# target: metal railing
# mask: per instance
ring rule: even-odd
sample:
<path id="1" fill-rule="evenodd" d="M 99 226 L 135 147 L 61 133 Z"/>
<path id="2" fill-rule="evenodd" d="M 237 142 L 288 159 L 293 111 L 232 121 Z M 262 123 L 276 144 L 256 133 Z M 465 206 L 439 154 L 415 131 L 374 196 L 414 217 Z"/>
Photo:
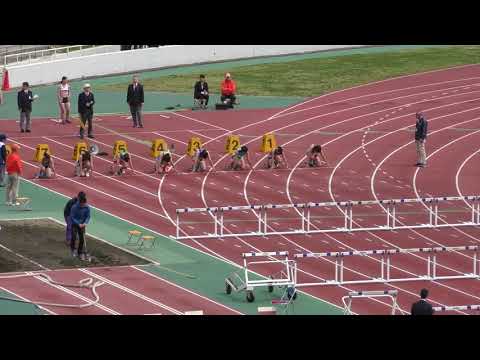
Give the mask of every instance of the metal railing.
<path id="1" fill-rule="evenodd" d="M 63 54 L 67 54 L 84 49 L 96 47 L 98 45 L 73 45 L 69 46 L 58 47 L 54 46 L 52 48 L 44 49 L 40 49 L 36 50 L 5 55 L 3 58 L 3 65 L 5 66 L 24 62 L 29 63 L 36 60 L 47 57 L 52 57 L 54 58 L 58 55 Z"/>

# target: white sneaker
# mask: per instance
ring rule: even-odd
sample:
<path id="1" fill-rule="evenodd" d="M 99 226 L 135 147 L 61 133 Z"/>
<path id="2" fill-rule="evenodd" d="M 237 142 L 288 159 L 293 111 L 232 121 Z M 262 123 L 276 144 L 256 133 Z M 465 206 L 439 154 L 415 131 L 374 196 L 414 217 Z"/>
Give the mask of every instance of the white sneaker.
<path id="1" fill-rule="evenodd" d="M 12 203 L 10 202 L 6 202 L 5 205 L 8 206 L 12 206 Z"/>
<path id="2" fill-rule="evenodd" d="M 85 261 L 86 261 L 86 257 L 85 253 L 81 253 L 83 254 L 80 254 L 80 260 Z"/>
<path id="3" fill-rule="evenodd" d="M 11 206 L 18 206 L 22 205 L 18 202 L 14 202 L 16 203 L 12 203 Z"/>
<path id="4" fill-rule="evenodd" d="M 75 257 L 79 256 L 78 255 L 77 250 L 73 250 L 72 252 L 72 256 Z"/>

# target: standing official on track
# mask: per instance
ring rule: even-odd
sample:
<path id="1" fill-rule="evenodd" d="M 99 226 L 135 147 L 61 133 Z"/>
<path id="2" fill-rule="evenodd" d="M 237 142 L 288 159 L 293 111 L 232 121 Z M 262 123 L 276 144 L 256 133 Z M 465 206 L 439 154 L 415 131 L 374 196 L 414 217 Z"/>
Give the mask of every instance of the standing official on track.
<path id="1" fill-rule="evenodd" d="M 88 83 L 83 86 L 83 92 L 79 94 L 78 101 L 78 111 L 80 119 L 80 138 L 83 139 L 84 137 L 85 126 L 88 122 L 88 138 L 94 138 L 93 133 L 93 126 L 92 122 L 93 116 L 93 106 L 95 103 L 94 94 L 90 91 L 91 87 Z"/>
<path id="2" fill-rule="evenodd" d="M 144 102 L 144 92 L 143 85 L 140 84 L 138 76 L 134 75 L 133 78 L 133 82 L 128 86 L 127 95 L 127 103 L 129 104 L 133 122 L 133 127 L 135 128 L 140 127 L 138 128 L 143 128 L 142 115 L 142 109 Z"/>
<path id="3" fill-rule="evenodd" d="M 411 315 L 433 315 L 434 311 L 432 305 L 426 300 L 427 298 L 429 293 L 427 289 L 422 289 L 420 293 L 420 295 L 421 299 L 417 302 L 412 305 L 411 311 Z"/>
<path id="4" fill-rule="evenodd" d="M 416 124 L 415 140 L 417 153 L 417 158 L 418 158 L 416 166 L 422 168 L 426 166 L 426 153 L 425 146 L 427 135 L 428 127 L 428 123 L 423 114 L 421 113 L 417 113 L 416 116 L 417 119 Z"/>

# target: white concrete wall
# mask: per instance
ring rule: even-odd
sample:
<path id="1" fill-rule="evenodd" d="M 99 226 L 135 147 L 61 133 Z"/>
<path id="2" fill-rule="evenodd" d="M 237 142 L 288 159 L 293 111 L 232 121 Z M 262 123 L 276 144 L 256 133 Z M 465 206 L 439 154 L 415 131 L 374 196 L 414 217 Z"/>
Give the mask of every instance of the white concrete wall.
<path id="1" fill-rule="evenodd" d="M 366 45 L 174 45 L 155 48 L 141 49 L 54 60 L 46 62 L 14 66 L 9 67 L 10 83 L 11 87 L 19 87 L 23 81 L 27 81 L 32 85 L 50 84 L 56 82 L 64 75 L 72 79 L 77 79 L 147 70 L 174 66 L 257 57 L 300 53 L 358 47 Z"/>

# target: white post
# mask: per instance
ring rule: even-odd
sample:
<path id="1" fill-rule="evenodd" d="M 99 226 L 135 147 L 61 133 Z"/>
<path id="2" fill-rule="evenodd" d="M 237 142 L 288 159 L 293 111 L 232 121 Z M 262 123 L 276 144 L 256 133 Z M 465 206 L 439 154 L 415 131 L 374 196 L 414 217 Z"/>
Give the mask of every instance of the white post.
<path id="1" fill-rule="evenodd" d="M 344 216 L 344 221 L 345 219 L 344 223 L 345 221 L 344 227 L 347 231 L 348 229 L 348 206 L 346 206 L 344 212 L 343 210 Z"/>
<path id="2" fill-rule="evenodd" d="M 263 207 L 264 219 L 264 230 L 263 234 L 264 236 L 268 234 L 267 217 L 267 208 L 265 207 Z M 259 223 L 260 228 L 259 229 L 260 233 L 262 232 L 261 229 L 261 223 Z M 261 217 L 261 212 L 260 214 L 260 219 Z"/>
<path id="3" fill-rule="evenodd" d="M 223 209 L 220 209 L 220 238 L 223 237 L 224 223 L 224 214 Z"/>
<path id="4" fill-rule="evenodd" d="M 428 269 L 427 270 L 427 274 L 428 278 L 431 278 L 431 257 L 432 256 L 428 255 L 427 262 Z"/>
<path id="5" fill-rule="evenodd" d="M 436 228 L 438 225 L 438 203 L 436 203 L 435 207 L 435 211 L 434 224 Z"/>
<path id="6" fill-rule="evenodd" d="M 385 279 L 384 274 L 384 265 L 385 259 L 384 261 L 384 256 L 382 256 L 381 259 L 381 279 L 383 280 Z"/>
<path id="7" fill-rule="evenodd" d="M 343 279 L 344 267 L 343 261 L 344 261 L 343 257 L 341 257 L 340 260 L 340 283 L 343 283 Z"/>
<path id="8" fill-rule="evenodd" d="M 303 207 L 301 215 L 302 222 L 301 225 L 302 233 L 305 233 L 305 207 Z"/>
<path id="9" fill-rule="evenodd" d="M 433 281 L 436 277 L 436 256 L 434 253 L 433 257 L 432 265 L 432 269 Z"/>
<path id="10" fill-rule="evenodd" d="M 387 204 L 387 219 L 386 226 L 388 230 L 390 227 L 390 218 L 391 214 L 390 213 L 390 204 Z"/>
<path id="11" fill-rule="evenodd" d="M 396 208 L 395 203 L 393 203 L 392 216 L 392 229 L 395 229 L 396 223 Z"/>
<path id="12" fill-rule="evenodd" d="M 179 237 L 180 230 L 179 225 L 179 214 L 177 211 L 176 218 L 176 236 L 178 240 Z"/>
<path id="13" fill-rule="evenodd" d="M 353 226 L 353 205 L 351 204 L 349 204 L 349 230 L 352 230 Z"/>
<path id="14" fill-rule="evenodd" d="M 474 252 L 473 261 L 473 274 L 476 275 L 477 275 L 477 251 Z"/>
<path id="15" fill-rule="evenodd" d="M 306 232 L 309 233 L 310 233 L 310 227 L 311 211 L 310 206 L 307 205 L 307 228 Z"/>
<path id="16" fill-rule="evenodd" d="M 214 232 L 215 236 L 218 236 L 218 213 L 216 210 L 214 214 L 214 219 L 215 223 L 214 226 Z"/>
<path id="17" fill-rule="evenodd" d="M 339 265 L 338 262 L 338 258 L 336 258 L 335 261 L 335 282 L 339 283 L 338 282 L 338 277 L 339 279 L 338 273 L 338 269 Z"/>
<path id="18" fill-rule="evenodd" d="M 480 201 L 477 200 L 477 214 L 476 223 L 477 225 L 480 224 Z"/>
<path id="19" fill-rule="evenodd" d="M 390 256 L 391 255 L 387 254 L 386 265 L 386 273 L 387 279 L 385 280 L 389 281 L 390 279 Z"/>

